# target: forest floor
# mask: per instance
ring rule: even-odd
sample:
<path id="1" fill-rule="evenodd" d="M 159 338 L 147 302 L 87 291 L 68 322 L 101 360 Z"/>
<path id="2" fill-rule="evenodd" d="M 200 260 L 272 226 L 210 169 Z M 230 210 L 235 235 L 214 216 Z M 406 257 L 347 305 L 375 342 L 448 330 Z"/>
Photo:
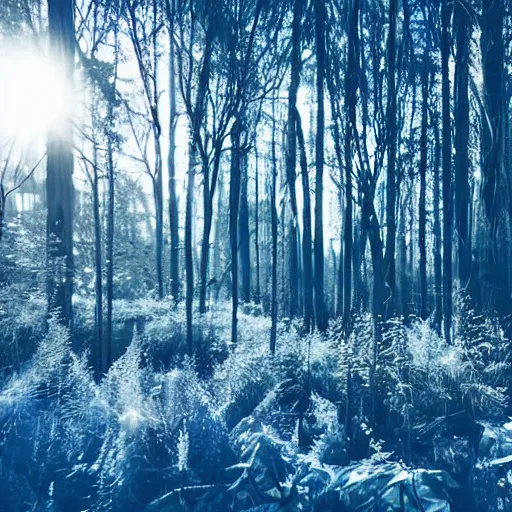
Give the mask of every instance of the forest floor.
<path id="1" fill-rule="evenodd" d="M 246 306 L 239 319 L 240 340 L 236 346 L 229 345 L 230 308 L 221 304 L 195 324 L 194 339 L 197 356 L 192 360 L 184 356 L 185 315 L 181 308 L 170 313 L 170 303 L 150 301 L 116 303 L 116 362 L 99 384 L 94 381 L 87 354 L 76 347 L 92 343 L 92 304 L 78 302 L 77 327 L 73 343 L 66 329 L 53 322 L 30 359 L 5 377 L 0 396 L 0 493 L 5 511 L 22 511 L 259 511 L 485 512 L 512 510 L 512 424 L 507 415 L 508 340 L 494 323 L 471 314 L 457 320 L 455 345 L 447 347 L 426 321 L 390 322 L 374 359 L 372 321 L 366 316 L 356 319 L 352 335 L 346 339 L 335 321 L 326 335 L 304 334 L 298 321 L 279 323 L 277 351 L 273 358 L 268 352 L 270 321 L 256 306 Z"/>

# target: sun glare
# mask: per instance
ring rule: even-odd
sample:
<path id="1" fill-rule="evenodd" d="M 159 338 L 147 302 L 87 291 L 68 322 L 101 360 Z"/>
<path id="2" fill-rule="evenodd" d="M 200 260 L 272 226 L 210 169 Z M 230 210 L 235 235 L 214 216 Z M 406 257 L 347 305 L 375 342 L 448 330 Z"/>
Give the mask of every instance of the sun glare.
<path id="1" fill-rule="evenodd" d="M 50 128 L 58 129 L 69 110 L 70 100 L 70 87 L 62 78 L 58 67 L 43 55 L 34 53 L 11 53 L 0 57 L 0 122 L 1 131 L 5 134 L 14 135 L 25 139 L 36 135 L 43 134 Z"/>

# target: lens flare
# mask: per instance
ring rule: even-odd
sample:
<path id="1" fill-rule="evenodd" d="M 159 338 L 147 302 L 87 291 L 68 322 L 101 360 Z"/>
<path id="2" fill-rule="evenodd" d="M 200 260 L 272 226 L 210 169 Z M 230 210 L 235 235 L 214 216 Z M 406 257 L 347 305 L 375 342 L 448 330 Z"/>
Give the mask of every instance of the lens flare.
<path id="1" fill-rule="evenodd" d="M 13 135 L 26 139 L 46 132 L 50 129 L 59 130 L 70 111 L 71 88 L 64 78 L 59 66 L 48 58 L 36 52 L 29 52 L 17 53 L 9 52 L 0 56 L 0 105 L 0 130 L 5 135 Z"/>

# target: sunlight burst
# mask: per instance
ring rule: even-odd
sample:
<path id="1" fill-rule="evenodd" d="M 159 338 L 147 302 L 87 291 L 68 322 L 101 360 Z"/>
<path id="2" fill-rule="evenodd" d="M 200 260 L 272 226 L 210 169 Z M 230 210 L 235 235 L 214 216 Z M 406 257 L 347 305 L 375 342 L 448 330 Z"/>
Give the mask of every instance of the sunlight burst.
<path id="1" fill-rule="evenodd" d="M 14 135 L 26 139 L 43 133 L 50 129 L 59 129 L 70 110 L 71 88 L 63 78 L 58 66 L 43 55 L 32 52 L 10 53 L 0 56 L 0 75 L 2 79 L 0 83 L 0 128 L 4 135 Z"/>

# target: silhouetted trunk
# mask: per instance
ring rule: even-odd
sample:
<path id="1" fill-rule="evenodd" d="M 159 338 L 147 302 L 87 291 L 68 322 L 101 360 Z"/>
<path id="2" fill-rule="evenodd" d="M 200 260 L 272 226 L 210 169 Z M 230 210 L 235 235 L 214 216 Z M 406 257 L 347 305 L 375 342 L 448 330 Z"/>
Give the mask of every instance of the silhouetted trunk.
<path id="1" fill-rule="evenodd" d="M 434 258 L 434 298 L 435 308 L 433 322 L 434 327 L 437 333 L 441 335 L 442 303 L 442 282 L 441 233 L 441 226 L 439 200 L 441 196 L 440 181 L 440 172 L 441 146 L 437 112 L 433 117 L 433 126 L 435 142 L 434 149 L 433 182 L 433 197 L 439 199 L 433 201 L 433 218 Z"/>
<path id="2" fill-rule="evenodd" d="M 315 34 L 317 57 L 317 81 L 316 85 L 317 115 L 316 148 L 316 171 L 315 194 L 315 227 L 314 250 L 314 278 L 316 322 L 319 331 L 326 331 L 328 324 L 328 320 L 324 295 L 324 252 L 323 229 L 323 185 L 325 120 L 324 115 L 324 80 L 326 63 L 325 58 L 325 5 L 324 0 L 316 0 L 315 5 Z"/>
<path id="3" fill-rule="evenodd" d="M 348 50 L 347 73 L 345 83 L 345 98 L 346 120 L 344 145 L 345 155 L 345 212 L 343 236 L 344 242 L 343 284 L 344 288 L 343 303 L 344 311 L 343 315 L 344 329 L 347 334 L 350 328 L 352 308 L 352 280 L 353 242 L 353 198 L 352 175 L 352 162 L 353 150 L 352 143 L 357 135 L 356 126 L 356 102 L 358 65 L 357 54 L 359 31 L 358 32 L 359 10 L 359 0 L 350 0 L 348 14 Z"/>
<path id="4" fill-rule="evenodd" d="M 159 134 L 155 141 L 156 168 L 155 171 L 156 175 L 153 181 L 153 186 L 155 209 L 156 222 L 155 237 L 156 268 L 157 276 L 157 284 L 158 298 L 163 300 L 164 294 L 163 269 L 163 190 L 162 167 L 161 152 Z"/>
<path id="5" fill-rule="evenodd" d="M 194 202 L 196 162 L 197 155 L 194 143 L 189 146 L 189 159 L 188 178 L 186 202 L 185 231 L 185 252 L 186 274 L 186 296 L 187 350 L 190 356 L 193 352 L 193 332 L 192 328 L 193 322 L 193 307 L 194 285 L 193 243 L 193 223 L 192 219 Z"/>
<path id="6" fill-rule="evenodd" d="M 304 304 L 304 319 L 306 331 L 310 331 L 314 324 L 313 281 L 312 240 L 311 214 L 310 193 L 309 178 L 304 136 L 299 111 L 296 112 L 297 126 L 297 133 L 299 146 L 303 196 L 303 230 L 302 245 L 304 294 L 303 292 Z"/>
<path id="7" fill-rule="evenodd" d="M 251 300 L 250 243 L 249 220 L 248 187 L 248 166 L 247 157 L 245 154 L 241 159 L 240 207 L 239 216 L 239 241 L 240 261 L 241 283 L 241 300 L 246 303 L 250 302 Z"/>
<path id="8" fill-rule="evenodd" d="M 47 173 L 46 186 L 47 208 L 47 257 L 48 263 L 47 286 L 48 311 L 58 317 L 60 321 L 71 328 L 73 319 L 72 303 L 74 266 L 73 261 L 73 233 L 74 201 L 72 135 L 72 126 L 71 119 L 62 119 L 63 125 L 50 127 L 47 144 Z M 48 15 L 50 43 L 53 58 L 59 63 L 60 78 L 68 83 L 73 83 L 75 46 L 74 23 L 74 2 L 70 0 L 48 0 Z"/>
<path id="9" fill-rule="evenodd" d="M 471 37 L 472 24 L 466 7 L 456 1 L 454 9 L 454 18 L 456 45 L 454 106 L 455 114 L 455 134 L 454 143 L 456 155 L 455 162 L 455 213 L 458 247 L 458 271 L 461 288 L 467 291 L 471 272 L 471 244 L 469 228 L 469 160 L 468 155 L 470 122 L 469 111 L 468 85 L 469 81 L 469 48 Z"/>
<path id="10" fill-rule="evenodd" d="M 102 269 L 102 244 L 101 221 L 99 195 L 99 181 L 97 155 L 97 147 L 94 143 L 93 154 L 93 181 L 92 185 L 93 205 L 94 231 L 95 272 L 95 347 L 96 353 L 95 376 L 97 381 L 105 369 L 105 365 L 103 361 L 103 346 L 104 342 L 103 337 L 103 292 Z"/>
<path id="11" fill-rule="evenodd" d="M 451 15 L 451 5 L 447 0 L 443 0 L 441 14 L 442 32 L 441 47 L 442 69 L 442 155 L 443 170 L 442 174 L 443 188 L 443 293 L 444 335 L 447 343 L 451 345 L 452 301 L 452 186 L 451 151 L 450 93 L 449 72 L 450 42 L 449 28 Z"/>
<path id="12" fill-rule="evenodd" d="M 428 313 L 427 265 L 426 240 L 426 185 L 427 163 L 427 153 L 428 105 L 429 83 L 429 65 L 430 43 L 430 30 L 426 16 L 424 17 L 427 32 L 423 58 L 422 83 L 421 89 L 422 99 L 421 113 L 422 111 L 421 126 L 420 149 L 420 185 L 418 231 L 419 254 L 420 258 L 419 264 L 420 284 L 420 318 L 426 320 Z"/>
<path id="13" fill-rule="evenodd" d="M 169 209 L 170 245 L 170 292 L 175 304 L 180 298 L 179 246 L 179 210 L 178 199 L 176 189 L 176 158 L 175 160 L 177 114 L 176 109 L 175 53 L 174 42 L 174 9 L 175 5 L 174 0 L 169 0 L 168 4 L 169 10 L 170 27 L 169 42 L 169 102 L 170 106 L 169 129 L 168 175 Z"/>
<path id="14" fill-rule="evenodd" d="M 409 271 L 409 280 L 408 277 L 407 261 L 406 224 L 406 206 L 411 201 L 411 196 L 409 193 L 408 196 L 402 198 L 399 204 L 400 215 L 399 218 L 397 238 L 397 261 L 398 284 L 397 289 L 396 312 L 405 319 L 408 319 L 409 309 L 409 299 L 413 295 L 412 290 L 413 273 Z M 413 239 L 411 232 L 409 235 L 409 242 L 412 247 Z"/>
<path id="15" fill-rule="evenodd" d="M 203 213 L 204 217 L 203 226 L 203 235 L 201 245 L 201 251 L 199 271 L 199 313 L 202 314 L 206 313 L 206 301 L 208 281 L 209 249 L 210 251 L 210 238 L 213 216 L 213 210 L 210 195 L 210 179 L 209 166 L 208 162 L 203 162 Z"/>
<path id="16" fill-rule="evenodd" d="M 297 94 L 300 78 L 301 57 L 300 52 L 302 5 L 302 0 L 295 0 L 293 13 L 292 30 L 291 71 L 291 77 L 288 98 L 288 119 L 286 165 L 286 173 L 290 199 L 291 213 L 289 223 L 289 275 L 295 277 L 289 280 L 289 312 L 291 318 L 299 313 L 298 260 L 298 216 L 295 181 L 296 177 L 296 132 L 297 128 L 296 113 Z"/>
<path id="17" fill-rule="evenodd" d="M 386 316 L 390 317 L 395 313 L 396 279 L 395 251 L 396 241 L 396 198 L 397 194 L 396 165 L 397 138 L 396 103 L 396 34 L 397 0 L 390 0 L 389 9 L 389 29 L 387 58 L 388 62 L 387 79 L 388 91 L 386 120 L 388 145 L 387 154 L 386 195 L 386 231 L 385 266 L 385 280 L 388 288 L 387 292 L 390 297 L 386 297 Z"/>
<path id="18" fill-rule="evenodd" d="M 255 304 L 260 304 L 261 300 L 261 280 L 260 257 L 260 236 L 259 232 L 260 228 L 259 219 L 259 165 L 258 150 L 255 146 L 255 210 L 254 214 L 255 228 L 255 237 L 254 241 L 255 247 L 256 281 L 256 286 L 254 300 Z"/>
<path id="19" fill-rule="evenodd" d="M 482 196 L 485 209 L 487 228 L 486 237 L 487 241 L 483 261 L 485 278 L 484 307 L 495 309 L 501 314 L 510 314 L 510 296 L 507 271 L 509 264 L 506 248 L 508 233 L 503 221 L 506 200 L 511 201 L 504 192 L 507 187 L 504 177 L 504 128 L 505 94 L 504 75 L 505 65 L 504 60 L 503 25 L 505 17 L 503 0 L 482 0 L 481 39 L 484 103 L 484 111 L 481 116 L 482 120 Z"/>
<path id="20" fill-rule="evenodd" d="M 226 222 L 227 213 L 224 189 L 224 179 L 219 175 L 219 184 L 217 204 L 217 211 L 215 229 L 215 241 L 213 267 L 213 276 L 216 281 L 216 285 L 214 298 L 216 302 L 219 300 L 220 293 L 223 282 L 223 276 L 229 272 L 220 267 L 223 259 L 222 256 L 225 251 L 225 238 L 228 232 L 228 228 Z"/>
<path id="21" fill-rule="evenodd" d="M 113 151 L 112 136 L 109 131 L 107 134 L 107 160 L 108 197 L 107 218 L 106 255 L 106 270 L 107 274 L 106 279 L 107 310 L 106 327 L 106 338 L 102 353 L 103 374 L 107 372 L 112 362 L 111 350 L 113 337 L 113 305 L 114 285 L 113 281 L 114 275 L 114 259 L 115 199 L 115 185 L 114 174 Z M 114 119 L 111 117 L 111 124 Z"/>
<path id="22" fill-rule="evenodd" d="M 152 96 L 152 103 L 150 107 L 152 122 L 152 126 L 155 164 L 153 184 L 153 188 L 155 208 L 155 249 L 158 299 L 164 299 L 163 254 L 163 237 L 164 215 L 163 188 L 163 167 L 161 147 L 161 127 L 159 117 L 158 100 L 159 102 L 158 69 L 158 25 L 159 23 L 157 1 L 153 0 L 152 5 L 153 20 L 152 21 L 152 49 L 153 63 L 152 67 L 153 74 L 151 82 L 153 87 Z"/>
<path id="23" fill-rule="evenodd" d="M 372 261 L 373 273 L 372 298 L 372 314 L 374 319 L 374 323 L 378 332 L 381 319 L 384 313 L 384 299 L 383 295 L 384 289 L 384 270 L 383 245 L 380 233 L 380 228 L 379 223 L 371 197 L 370 191 L 366 191 L 363 201 L 362 212 L 362 218 L 364 223 L 364 227 L 367 231 L 370 244 L 370 249 Z"/>
<path id="24" fill-rule="evenodd" d="M 230 211 L 229 215 L 231 259 L 232 291 L 232 313 L 231 336 L 231 342 L 236 345 L 237 339 L 237 322 L 238 300 L 238 219 L 240 199 L 241 175 L 241 159 L 240 134 L 241 128 L 239 119 L 236 119 L 231 132 L 231 146 L 230 185 L 230 192 L 229 199 Z"/>
<path id="25" fill-rule="evenodd" d="M 271 354 L 275 354 L 277 333 L 277 315 L 278 311 L 277 298 L 277 267 L 278 263 L 277 259 L 278 255 L 278 215 L 276 203 L 277 195 L 277 172 L 276 139 L 275 98 L 273 98 L 272 105 L 272 122 L 271 171 L 272 175 L 271 180 L 270 208 L 271 212 L 271 231 L 272 235 L 271 246 L 272 259 L 271 264 L 271 321 L 270 350 Z"/>
<path id="26" fill-rule="evenodd" d="M 204 213 L 203 234 L 201 248 L 200 265 L 199 272 L 200 276 L 199 291 L 199 311 L 202 315 L 206 312 L 206 300 L 208 284 L 208 274 L 210 247 L 210 239 L 213 220 L 213 199 L 219 173 L 221 154 L 221 148 L 217 145 L 214 152 L 212 176 L 210 180 L 209 162 L 203 162 L 203 209 Z"/>

